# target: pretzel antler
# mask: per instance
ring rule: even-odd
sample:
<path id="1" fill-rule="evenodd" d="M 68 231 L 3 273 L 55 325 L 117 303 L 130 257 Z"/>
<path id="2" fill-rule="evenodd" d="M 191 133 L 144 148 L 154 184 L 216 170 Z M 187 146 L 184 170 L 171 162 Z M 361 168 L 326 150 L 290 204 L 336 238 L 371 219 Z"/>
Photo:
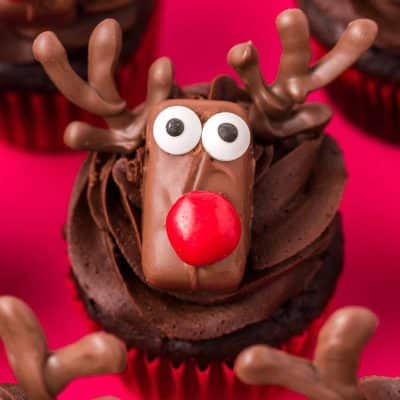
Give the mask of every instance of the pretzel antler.
<path id="1" fill-rule="evenodd" d="M 83 109 L 103 118 L 108 126 L 108 130 L 97 128 L 82 122 L 74 122 L 70 124 L 65 133 L 65 143 L 72 148 L 96 151 L 129 153 L 135 150 L 143 139 L 143 135 L 148 111 L 150 106 L 168 97 L 172 89 L 174 77 L 173 66 L 168 58 L 159 58 L 150 68 L 148 82 L 148 93 L 144 108 L 139 113 L 128 110 L 126 103 L 120 96 L 117 89 L 114 77 L 120 55 L 122 42 L 122 33 L 120 25 L 114 19 L 107 19 L 98 25 L 92 33 L 89 44 L 88 83 L 76 74 L 69 63 L 65 49 L 53 32 L 45 32 L 38 36 L 33 45 L 33 52 L 35 57 L 43 66 L 49 76 L 57 87 L 70 101 Z"/>
<path id="2" fill-rule="evenodd" d="M 0 336 L 4 343 L 10 364 L 18 381 L 30 400 L 51 400 L 58 394 L 73 380 L 79 377 L 122 372 L 126 366 L 126 346 L 114 336 L 104 333 L 95 333 L 87 336 L 75 343 L 54 352 L 49 351 L 43 330 L 30 308 L 24 302 L 12 297 L 0 297 Z"/>
<path id="3" fill-rule="evenodd" d="M 334 48 L 325 56 L 315 64 L 310 67 L 311 55 L 309 26 L 306 15 L 299 9 L 289 9 L 280 14 L 277 19 L 277 27 L 281 40 L 283 52 L 281 58 L 279 71 L 275 83 L 269 87 L 264 81 L 260 67 L 257 50 L 251 42 L 239 44 L 233 47 L 228 54 L 228 62 L 236 70 L 253 100 L 255 108 L 252 112 L 254 124 L 257 132 L 269 128 L 270 138 L 285 137 L 317 127 L 321 126 L 323 120 L 330 116 L 323 108 L 323 116 L 315 116 L 315 104 L 311 110 L 308 105 L 301 105 L 309 93 L 328 84 L 354 63 L 373 43 L 377 34 L 377 24 L 371 20 L 361 19 L 353 21 L 347 28 Z M 295 126 L 288 131 L 281 126 L 280 121 L 289 119 L 296 117 Z"/>
<path id="4" fill-rule="evenodd" d="M 235 361 L 235 372 L 239 379 L 248 384 L 275 385 L 281 386 L 306 396 L 312 400 L 362 400 L 363 396 L 359 390 L 357 374 L 359 358 L 363 349 L 372 336 L 377 325 L 377 317 L 369 310 L 359 307 L 349 307 L 337 311 L 322 328 L 319 337 L 314 362 L 287 354 L 282 351 L 261 345 L 253 346 L 243 351 Z"/>

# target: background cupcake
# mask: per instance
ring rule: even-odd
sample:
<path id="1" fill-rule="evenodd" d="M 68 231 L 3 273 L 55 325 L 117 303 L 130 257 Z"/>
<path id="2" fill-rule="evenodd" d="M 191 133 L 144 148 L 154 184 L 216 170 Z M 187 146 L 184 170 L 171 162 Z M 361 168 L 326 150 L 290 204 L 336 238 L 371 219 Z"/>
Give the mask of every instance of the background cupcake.
<path id="1" fill-rule="evenodd" d="M 356 18 L 370 18 L 376 21 L 379 27 L 378 36 L 373 46 L 360 58 L 355 67 L 345 73 L 328 88 L 332 98 L 340 107 L 344 114 L 370 133 L 393 143 L 400 143 L 400 122 L 399 118 L 400 100 L 398 88 L 400 83 L 400 28 L 398 23 L 400 16 L 400 6 L 398 2 L 390 0 L 368 0 L 364 1 L 348 0 L 340 0 L 335 3 L 323 0 L 299 0 L 298 4 L 309 16 L 311 28 L 317 42 L 318 52 L 322 55 L 335 44 L 349 22 Z"/>
<path id="2" fill-rule="evenodd" d="M 128 0 L 106 1 L 101 0 L 37 1 L 30 0 L 22 1 L 0 0 L 0 137 L 10 143 L 27 149 L 44 150 L 54 150 L 64 148 L 62 140 L 63 131 L 68 123 L 76 118 L 93 120 L 57 93 L 39 64 L 35 62 L 32 52 L 32 43 L 37 34 L 46 30 L 52 30 L 61 38 L 71 59 L 71 65 L 78 74 L 85 77 L 87 69 L 87 47 L 90 33 L 99 22 L 108 17 L 116 19 L 121 24 L 124 34 L 124 47 L 122 51 L 122 64 L 117 76 L 118 85 L 129 104 L 133 106 L 143 100 L 145 89 L 144 78 L 152 59 L 159 26 L 157 0 Z"/>
<path id="3" fill-rule="evenodd" d="M 277 24 L 284 51 L 277 80 L 271 87 L 264 83 L 258 63 L 258 54 L 251 42 L 236 45 L 229 53 L 228 62 L 238 73 L 246 89 L 241 88 L 228 76 L 217 77 L 210 83 L 182 88 L 175 84 L 172 63 L 166 58 L 158 59 L 150 68 L 147 98 L 143 105 L 131 112 L 117 91 L 112 76 L 122 35 L 117 24 L 108 20 L 98 26 L 90 39 L 94 49 L 89 62 L 91 85 L 77 79 L 63 56 L 62 45 L 52 33 L 41 34 L 35 41 L 34 53 L 54 82 L 70 100 L 104 118 L 108 126 L 102 129 L 76 121 L 66 129 L 65 140 L 72 148 L 92 150 L 78 177 L 72 195 L 66 232 L 74 281 L 91 317 L 106 329 L 118 335 L 131 347 L 139 348 L 152 357 L 165 356 L 176 365 L 183 362 L 184 375 L 190 374 L 190 359 L 201 367 L 213 362 L 231 362 L 238 352 L 251 343 L 263 342 L 278 346 L 302 332 L 322 312 L 334 290 L 342 265 L 343 246 L 340 221 L 337 212 L 346 178 L 343 160 L 335 141 L 322 133 L 331 116 L 330 108 L 318 103 L 303 104 L 308 93 L 328 83 L 355 61 L 374 39 L 377 27 L 370 21 L 358 21 L 349 26 L 336 49 L 315 69 L 309 68 L 308 24 L 304 14 L 297 10 L 289 10 L 278 17 Z M 172 364 L 161 364 L 157 372 L 175 382 Z M 306 349 L 310 330 L 290 350 L 300 354 Z M 220 388 L 225 380 L 222 364 L 215 364 Z M 151 363 L 133 371 L 151 371 Z M 193 376 L 200 372 L 194 365 Z"/>

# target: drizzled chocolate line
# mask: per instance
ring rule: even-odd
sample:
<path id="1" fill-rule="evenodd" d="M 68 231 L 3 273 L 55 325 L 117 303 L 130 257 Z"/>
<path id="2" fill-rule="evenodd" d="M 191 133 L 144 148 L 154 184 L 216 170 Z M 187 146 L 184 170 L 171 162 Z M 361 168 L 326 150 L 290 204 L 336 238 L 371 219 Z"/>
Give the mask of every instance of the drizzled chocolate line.
<path id="1" fill-rule="evenodd" d="M 306 396 L 312 400 L 363 400 L 365 395 L 360 391 L 357 373 L 359 360 L 362 351 L 374 333 L 377 325 L 377 317 L 369 310 L 359 307 L 347 307 L 336 312 L 323 327 L 319 335 L 314 362 L 287 354 L 282 351 L 261 345 L 251 347 L 243 351 L 236 360 L 234 370 L 239 379 L 248 384 L 267 385 L 276 385 L 281 386 Z"/>
<path id="2" fill-rule="evenodd" d="M 65 142 L 70 148 L 109 152 L 130 153 L 138 147 L 143 139 L 148 112 L 152 105 L 156 104 L 168 97 L 172 89 L 173 81 L 173 66 L 168 58 L 159 58 L 152 66 L 149 72 L 147 98 L 143 108 L 135 111 L 128 110 L 125 101 L 120 97 L 116 87 L 114 76 L 121 50 L 122 36 L 121 28 L 115 20 L 107 19 L 98 25 L 91 35 L 89 46 L 88 82 L 83 81 L 73 70 L 68 61 L 65 49 L 55 35 L 50 32 L 45 32 L 38 36 L 33 45 L 33 52 L 36 59 L 41 62 L 47 73 L 54 83 L 71 102 L 88 111 L 103 118 L 108 126 L 109 130 L 97 128 L 83 122 L 74 122 L 70 124 L 65 133 Z"/>
<path id="3" fill-rule="evenodd" d="M 309 25 L 306 17 L 302 11 L 297 9 L 289 9 L 280 14 L 277 19 L 277 26 L 283 49 L 278 75 L 274 84 L 270 86 L 265 83 L 261 72 L 257 50 L 251 42 L 244 43 L 237 45 L 231 49 L 228 55 L 228 62 L 238 73 L 254 103 L 250 114 L 256 134 L 262 132 L 260 139 L 264 138 L 268 140 L 286 137 L 313 129 L 323 127 L 330 119 L 331 113 L 325 106 L 318 104 L 312 104 L 301 106 L 309 93 L 328 84 L 354 63 L 373 43 L 377 34 L 377 25 L 372 20 L 362 19 L 352 21 L 335 46 L 326 56 L 310 67 L 311 55 Z"/>
<path id="4" fill-rule="evenodd" d="M 51 400 L 58 394 L 73 380 L 79 377 L 122 372 L 126 366 L 126 347 L 122 342 L 113 336 L 105 333 L 97 333 L 89 335 L 77 342 L 56 351 L 49 351 L 44 333 L 37 319 L 29 307 L 24 303 L 16 298 L 4 296 L 0 298 L 0 336 L 4 343 L 9 362 L 20 385 L 30 400 Z"/>

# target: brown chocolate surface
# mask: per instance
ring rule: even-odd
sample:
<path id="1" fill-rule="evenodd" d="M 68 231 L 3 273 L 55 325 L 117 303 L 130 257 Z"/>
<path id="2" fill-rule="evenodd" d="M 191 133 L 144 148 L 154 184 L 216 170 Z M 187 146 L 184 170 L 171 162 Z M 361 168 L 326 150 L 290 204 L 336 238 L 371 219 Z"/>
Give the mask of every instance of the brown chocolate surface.
<path id="1" fill-rule="evenodd" d="M 396 83 L 400 83 L 400 30 L 398 23 L 400 12 L 400 4 L 392 0 L 341 0 L 333 2 L 328 0 L 298 0 L 297 2 L 301 8 L 305 11 L 309 18 L 312 31 L 316 38 L 324 45 L 330 48 L 334 45 L 344 30 L 347 24 L 355 18 L 370 18 L 379 24 L 379 30 L 377 38 L 374 44 L 360 59 L 357 63 L 358 68 L 371 75 Z"/>

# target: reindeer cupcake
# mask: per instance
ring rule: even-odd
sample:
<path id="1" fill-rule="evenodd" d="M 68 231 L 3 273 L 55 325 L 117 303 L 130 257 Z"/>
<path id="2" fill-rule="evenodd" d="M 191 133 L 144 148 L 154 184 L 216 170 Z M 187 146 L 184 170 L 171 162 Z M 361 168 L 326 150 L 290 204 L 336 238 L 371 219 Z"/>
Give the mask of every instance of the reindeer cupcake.
<path id="1" fill-rule="evenodd" d="M 35 41 L 33 51 L 54 83 L 71 102 L 105 120 L 103 129 L 83 122 L 73 122 L 65 131 L 65 143 L 72 148 L 91 151 L 73 188 L 66 231 L 73 279 L 90 316 L 103 327 L 123 339 L 129 347 L 139 348 L 154 356 L 166 356 L 176 362 L 194 359 L 201 364 L 217 361 L 231 361 L 245 347 L 258 342 L 278 346 L 304 331 L 323 310 L 330 298 L 341 270 L 343 243 L 338 209 L 346 180 L 346 170 L 336 142 L 323 132 L 331 117 L 331 110 L 321 103 L 304 103 L 308 93 L 327 84 L 358 59 L 375 39 L 377 25 L 366 19 L 351 23 L 335 48 L 316 64 L 310 66 L 309 28 L 305 15 L 300 10 L 287 10 L 276 19 L 283 49 L 277 80 L 271 86 L 265 83 L 260 70 L 257 51 L 251 42 L 240 44 L 228 51 L 228 62 L 237 72 L 244 86 L 238 85 L 230 76 L 219 76 L 209 84 L 199 84 L 182 88 L 175 83 L 172 62 L 167 58 L 160 58 L 150 67 L 146 102 L 131 111 L 116 89 L 114 77 L 122 42 L 121 28 L 114 20 L 107 20 L 98 25 L 90 38 L 88 81 L 82 80 L 71 67 L 64 48 L 53 32 L 42 33 Z M 296 340 L 296 349 L 289 347 L 293 352 L 301 352 L 303 345 Z"/>
<path id="2" fill-rule="evenodd" d="M 121 64 L 116 78 L 120 89 L 131 106 L 136 105 L 143 100 L 145 93 L 145 76 L 153 59 L 153 49 L 158 32 L 157 0 L 0 0 L 0 138 L 17 146 L 35 150 L 59 150 L 64 148 L 62 138 L 65 127 L 76 118 L 94 120 L 88 115 L 83 113 L 59 95 L 41 67 L 35 62 L 32 52 L 32 42 L 38 34 L 49 29 L 55 31 L 70 52 L 70 60 L 75 70 L 82 76 L 86 76 L 87 64 L 87 48 L 90 35 L 95 26 L 107 17 L 117 19 L 124 33 Z M 124 89 L 132 86 L 137 87 L 136 93 Z"/>

